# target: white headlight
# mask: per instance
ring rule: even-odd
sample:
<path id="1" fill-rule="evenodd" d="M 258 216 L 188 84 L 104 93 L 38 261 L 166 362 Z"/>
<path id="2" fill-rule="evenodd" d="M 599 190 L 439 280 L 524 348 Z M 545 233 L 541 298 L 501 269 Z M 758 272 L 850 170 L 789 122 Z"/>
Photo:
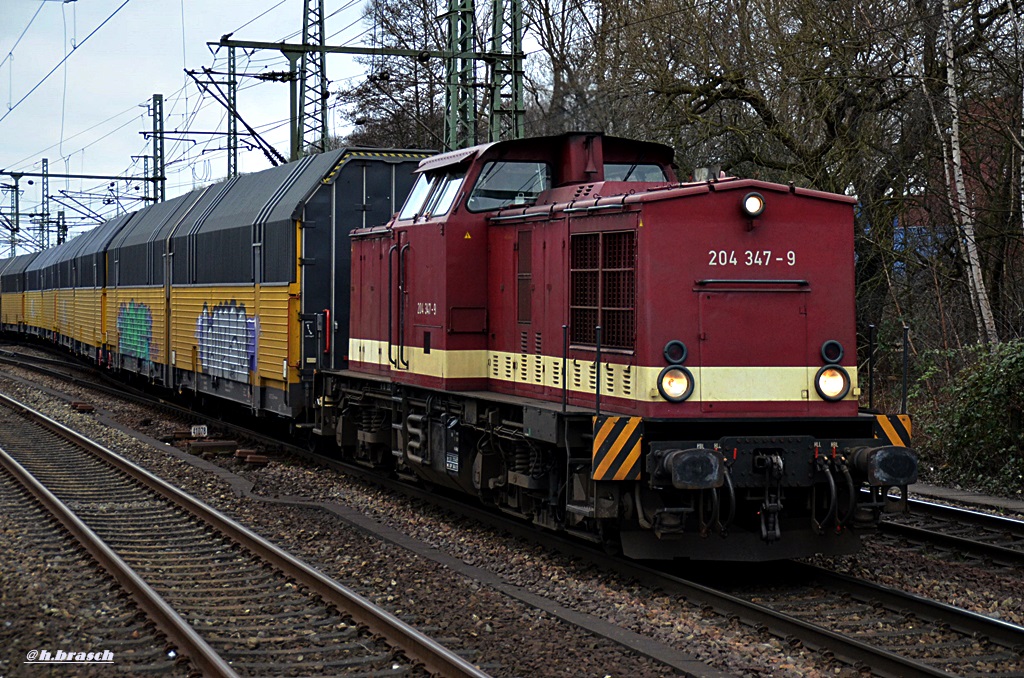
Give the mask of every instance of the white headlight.
<path id="1" fill-rule="evenodd" d="M 694 386 L 692 375 L 687 368 L 676 365 L 670 365 L 662 370 L 658 378 L 658 389 L 663 398 L 672 402 L 681 402 L 688 398 L 692 393 Z"/>
<path id="2" fill-rule="evenodd" d="M 765 203 L 763 196 L 756 192 L 752 192 L 745 195 L 742 201 L 742 207 L 743 211 L 750 219 L 758 216 L 764 211 Z"/>
<path id="3" fill-rule="evenodd" d="M 825 401 L 838 401 L 846 396 L 850 388 L 850 378 L 845 369 L 837 365 L 826 365 L 819 370 L 815 378 L 815 386 L 818 393 Z"/>

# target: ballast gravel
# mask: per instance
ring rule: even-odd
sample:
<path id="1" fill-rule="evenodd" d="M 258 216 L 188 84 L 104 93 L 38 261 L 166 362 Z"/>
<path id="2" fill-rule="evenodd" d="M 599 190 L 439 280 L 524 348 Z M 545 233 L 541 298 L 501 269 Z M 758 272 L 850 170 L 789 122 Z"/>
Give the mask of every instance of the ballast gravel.
<path id="1" fill-rule="evenodd" d="M 26 386 L 24 381 L 0 378 L 0 390 L 37 407 L 221 510 L 454 649 L 475 647 L 471 660 L 493 676 L 678 676 L 676 669 L 655 663 L 616 643 L 592 635 L 478 582 L 355 528 L 321 510 L 286 506 L 238 497 L 225 481 L 133 436 L 99 422 L 96 415 L 73 412 L 65 400 Z M 295 496 L 342 504 L 456 558 L 497 575 L 510 584 L 673 647 L 706 663 L 709 671 L 739 676 L 854 676 L 858 673 L 814 652 L 702 610 L 687 601 L 648 588 L 432 508 L 384 492 L 358 480 L 299 460 L 275 459 L 266 467 L 251 467 L 226 458 L 217 463 L 254 483 L 253 492 L 268 498 Z M 1004 591 L 1006 583 L 977 572 L 970 589 L 951 590 L 950 564 L 915 552 L 894 554 L 869 543 L 859 555 L 829 560 L 835 568 L 861 576 L 874 576 L 892 585 L 985 613 L 995 599 L 973 593 L 983 590 Z M 186 425 L 136 405 L 101 397 L 96 393 L 8 368 L 0 368 L 19 378 L 42 383 L 77 400 L 88 400 L 124 427 L 158 438 Z"/>

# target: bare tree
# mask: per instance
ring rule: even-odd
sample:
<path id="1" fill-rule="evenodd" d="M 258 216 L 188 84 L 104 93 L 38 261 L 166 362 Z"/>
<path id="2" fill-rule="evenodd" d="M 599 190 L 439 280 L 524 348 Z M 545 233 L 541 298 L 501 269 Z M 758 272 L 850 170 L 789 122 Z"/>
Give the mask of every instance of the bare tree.
<path id="1" fill-rule="evenodd" d="M 341 107 L 347 120 L 357 129 L 342 141 L 350 145 L 432 148 L 442 148 L 445 82 L 443 61 L 435 58 L 377 56 L 362 58 L 369 67 L 369 76 L 338 88 L 335 105 Z M 365 8 L 365 20 L 372 28 L 371 44 L 376 47 L 390 47 L 426 52 L 443 50 L 446 46 L 445 25 L 442 18 L 447 8 L 444 0 L 420 0 L 397 2 L 390 0 L 370 0 Z"/>
<path id="2" fill-rule="evenodd" d="M 972 306 L 976 311 L 980 334 L 991 344 L 996 344 L 999 340 L 984 278 L 982 273 L 976 238 L 975 219 L 968 201 L 963 170 L 963 158 L 960 135 L 960 110 L 957 89 L 956 70 L 949 0 L 943 0 L 943 17 L 948 101 L 951 123 L 949 138 L 952 182 L 949 186 L 950 202 L 954 204 L 958 227 L 962 234 L 973 298 Z"/>

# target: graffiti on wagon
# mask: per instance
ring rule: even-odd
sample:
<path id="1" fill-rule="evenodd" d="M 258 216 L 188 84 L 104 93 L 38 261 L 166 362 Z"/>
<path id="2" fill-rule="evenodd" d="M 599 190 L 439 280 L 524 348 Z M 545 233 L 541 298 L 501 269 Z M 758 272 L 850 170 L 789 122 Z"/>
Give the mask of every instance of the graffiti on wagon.
<path id="1" fill-rule="evenodd" d="M 120 303 L 116 322 L 118 331 L 118 350 L 121 354 L 149 361 L 155 360 L 157 351 L 153 338 L 153 320 L 151 311 L 148 305 L 132 301 Z"/>
<path id="2" fill-rule="evenodd" d="M 245 305 L 232 300 L 215 305 L 211 308 L 205 303 L 196 324 L 195 336 L 203 373 L 239 381 L 248 381 L 248 374 L 256 369 L 258 339 L 260 326 L 258 317 L 247 317 Z"/>

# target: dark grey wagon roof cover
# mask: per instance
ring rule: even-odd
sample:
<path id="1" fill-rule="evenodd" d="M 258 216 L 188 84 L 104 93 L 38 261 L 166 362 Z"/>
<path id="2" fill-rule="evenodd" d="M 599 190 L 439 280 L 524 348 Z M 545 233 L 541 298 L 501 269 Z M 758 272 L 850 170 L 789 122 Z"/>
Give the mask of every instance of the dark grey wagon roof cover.
<path id="1" fill-rule="evenodd" d="M 0 275 L 0 290 L 6 293 L 20 292 L 24 291 L 25 285 L 23 275 L 28 266 L 39 256 L 39 252 L 33 252 L 31 253 L 19 255 L 8 261 Z"/>
<path id="2" fill-rule="evenodd" d="M 105 251 L 111 240 L 125 223 L 131 218 L 133 213 L 119 216 L 77 236 L 61 245 L 44 250 L 26 270 L 39 270 L 64 261 Z"/>
<path id="3" fill-rule="evenodd" d="M 8 266 L 3 269 L 3 277 L 21 274 L 25 272 L 28 268 L 40 254 L 40 252 L 33 252 L 26 254 L 18 255 L 11 260 Z"/>
<path id="4" fill-rule="evenodd" d="M 61 261 L 66 254 L 80 246 L 80 241 L 89 232 L 77 236 L 71 240 L 54 247 L 39 252 L 37 257 L 26 266 L 25 271 L 29 272 L 43 270 Z"/>
<path id="5" fill-rule="evenodd" d="M 191 192 L 160 203 L 153 204 L 140 211 L 128 226 L 124 228 L 110 244 L 111 249 L 127 246 L 145 244 L 158 239 L 163 240 L 173 228 L 204 193 L 208 189 L 198 189 Z"/>
<path id="6" fill-rule="evenodd" d="M 135 213 L 130 213 L 113 219 L 80 236 L 87 239 L 75 256 L 86 256 L 106 251 L 110 243 L 124 225 L 128 223 Z"/>
<path id="7" fill-rule="evenodd" d="M 245 225 L 261 224 L 266 226 L 288 224 L 300 215 L 305 200 L 323 180 L 345 151 L 337 150 L 331 152 L 310 156 L 299 161 L 243 176 L 211 189 L 220 192 L 215 207 L 208 213 L 204 210 L 193 210 L 177 232 L 175 237 L 193 231 L 196 221 L 204 218 L 198 232 L 208 232 L 227 229 L 235 229 Z"/>
<path id="8" fill-rule="evenodd" d="M 15 257 L 7 258 L 0 261 L 0 278 L 3 274 L 10 265 L 15 262 Z"/>

